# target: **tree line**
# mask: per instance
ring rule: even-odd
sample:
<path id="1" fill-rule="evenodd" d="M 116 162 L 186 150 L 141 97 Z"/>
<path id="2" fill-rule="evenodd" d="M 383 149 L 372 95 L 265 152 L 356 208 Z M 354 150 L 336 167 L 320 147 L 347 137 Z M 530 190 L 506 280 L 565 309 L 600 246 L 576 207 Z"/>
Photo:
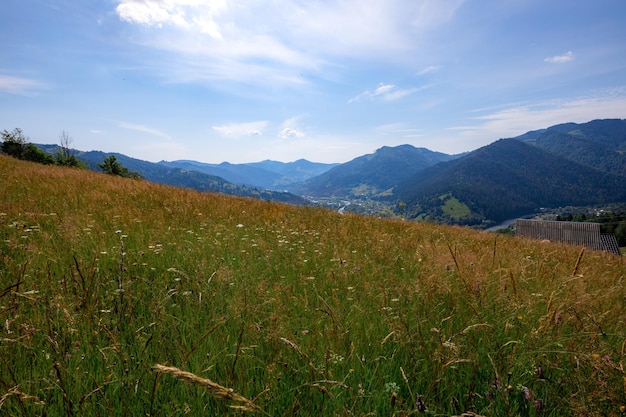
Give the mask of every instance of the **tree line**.
<path id="1" fill-rule="evenodd" d="M 87 169 L 87 165 L 75 156 L 70 146 L 73 140 L 64 130 L 59 136 L 59 148 L 54 155 L 47 153 L 29 141 L 20 128 L 16 128 L 10 132 L 5 129 L 1 134 L 0 153 L 19 159 L 49 165 L 54 165 Z M 133 178 L 141 178 L 139 173 L 129 171 L 126 167 L 122 166 L 114 155 L 110 155 L 104 159 L 104 162 L 97 164 L 103 172 L 112 175 Z"/>

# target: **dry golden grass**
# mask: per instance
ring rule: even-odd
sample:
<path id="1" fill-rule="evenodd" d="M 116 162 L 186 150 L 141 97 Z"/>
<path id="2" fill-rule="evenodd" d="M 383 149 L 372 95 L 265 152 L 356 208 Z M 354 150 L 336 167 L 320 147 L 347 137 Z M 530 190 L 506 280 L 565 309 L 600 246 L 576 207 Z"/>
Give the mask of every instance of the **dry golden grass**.
<path id="1" fill-rule="evenodd" d="M 461 228 L 343 215 L 317 208 L 291 206 L 191 191 L 77 170 L 32 164 L 0 156 L 0 387 L 1 411 L 15 415 L 234 415 L 253 405 L 272 415 L 403 415 L 419 413 L 418 397 L 429 413 L 444 415 L 624 415 L 620 408 L 626 405 L 626 270 L 624 258 L 560 244 L 545 243 Z M 213 383 L 222 398 L 160 375 L 155 363 L 175 365 L 166 373 L 191 381 L 220 381 L 229 388 Z M 251 404 L 225 397 L 231 388 Z M 223 400 L 233 400 L 241 409 L 226 407 Z"/>

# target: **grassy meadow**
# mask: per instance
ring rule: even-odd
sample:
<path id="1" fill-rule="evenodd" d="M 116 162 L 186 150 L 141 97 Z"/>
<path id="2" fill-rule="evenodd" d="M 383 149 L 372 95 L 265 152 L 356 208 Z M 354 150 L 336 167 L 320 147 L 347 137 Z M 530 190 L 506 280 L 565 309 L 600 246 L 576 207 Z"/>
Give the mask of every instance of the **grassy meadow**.
<path id="1" fill-rule="evenodd" d="M 276 416 L 404 416 L 425 414 L 443 416 L 626 416 L 626 264 L 623 258 L 564 245 L 534 241 L 460 228 L 346 215 L 318 208 L 301 207 L 202 193 L 84 171 L 33 164 L 0 156 L 0 415 L 95 416 L 261 415 Z"/>

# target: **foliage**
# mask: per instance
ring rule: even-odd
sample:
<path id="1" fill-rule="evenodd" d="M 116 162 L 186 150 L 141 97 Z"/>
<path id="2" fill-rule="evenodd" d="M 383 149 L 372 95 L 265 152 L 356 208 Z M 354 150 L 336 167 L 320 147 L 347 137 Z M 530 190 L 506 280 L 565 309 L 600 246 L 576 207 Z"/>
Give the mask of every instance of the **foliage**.
<path id="1" fill-rule="evenodd" d="M 0 332 L 0 407 L 5 415 L 239 415 L 263 410 L 264 415 L 455 415 L 534 416 L 619 415 L 626 402 L 624 379 L 626 327 L 624 264 L 619 257 L 568 246 L 473 231 L 465 228 L 385 220 L 185 190 L 91 172 L 30 164 L 0 155 L 0 173 L 5 185 L 0 191 Z"/>
<path id="2" fill-rule="evenodd" d="M 28 143 L 25 147 L 25 149 L 20 159 L 23 159 L 29 161 L 43 164 L 50 165 L 55 163 L 55 159 L 32 143 Z"/>
<path id="3" fill-rule="evenodd" d="M 575 216 L 571 212 L 566 214 L 556 216 L 556 221 L 592 222 L 601 224 L 601 233 L 615 234 L 620 247 L 626 247 L 626 211 L 605 211 L 595 214 L 586 213 L 582 209 L 578 209 Z"/>
<path id="4" fill-rule="evenodd" d="M 1 152 L 5 154 L 19 159 L 23 159 L 26 152 L 28 141 L 27 137 L 23 134 L 22 129 L 16 128 L 11 132 L 7 131 L 6 129 L 2 131 L 2 143 L 0 147 Z"/>
<path id="5" fill-rule="evenodd" d="M 5 129 L 2 133 L 2 144 L 0 148 L 1 153 L 20 159 L 47 165 L 55 164 L 61 166 L 85 168 L 85 164 L 80 161 L 72 152 L 69 147 L 71 143 L 71 139 L 67 133 L 63 131 L 60 136 L 61 146 L 59 150 L 55 153 L 54 157 L 33 143 L 30 143 L 28 138 L 23 133 L 21 129 L 17 128 L 10 132 Z"/>
<path id="6" fill-rule="evenodd" d="M 111 175 L 115 175 L 123 177 L 132 178 L 140 178 L 139 174 L 135 172 L 131 172 L 125 167 L 120 164 L 117 160 L 116 155 L 111 155 L 106 157 L 102 163 L 98 165 L 104 173 Z"/>

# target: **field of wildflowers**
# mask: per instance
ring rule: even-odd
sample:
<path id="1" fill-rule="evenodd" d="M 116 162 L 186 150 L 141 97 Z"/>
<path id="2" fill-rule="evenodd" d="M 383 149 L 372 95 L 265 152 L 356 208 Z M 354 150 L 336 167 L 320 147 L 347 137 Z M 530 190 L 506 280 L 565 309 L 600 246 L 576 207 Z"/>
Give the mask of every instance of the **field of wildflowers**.
<path id="1" fill-rule="evenodd" d="M 626 416 L 626 268 L 623 258 L 564 245 L 538 242 L 461 228 L 345 215 L 317 208 L 298 207 L 196 192 L 79 170 L 32 164 L 0 155 L 0 415 L 124 416 L 227 415 L 254 414 L 276 416 L 404 416 L 408 415 L 569 416 Z"/>

